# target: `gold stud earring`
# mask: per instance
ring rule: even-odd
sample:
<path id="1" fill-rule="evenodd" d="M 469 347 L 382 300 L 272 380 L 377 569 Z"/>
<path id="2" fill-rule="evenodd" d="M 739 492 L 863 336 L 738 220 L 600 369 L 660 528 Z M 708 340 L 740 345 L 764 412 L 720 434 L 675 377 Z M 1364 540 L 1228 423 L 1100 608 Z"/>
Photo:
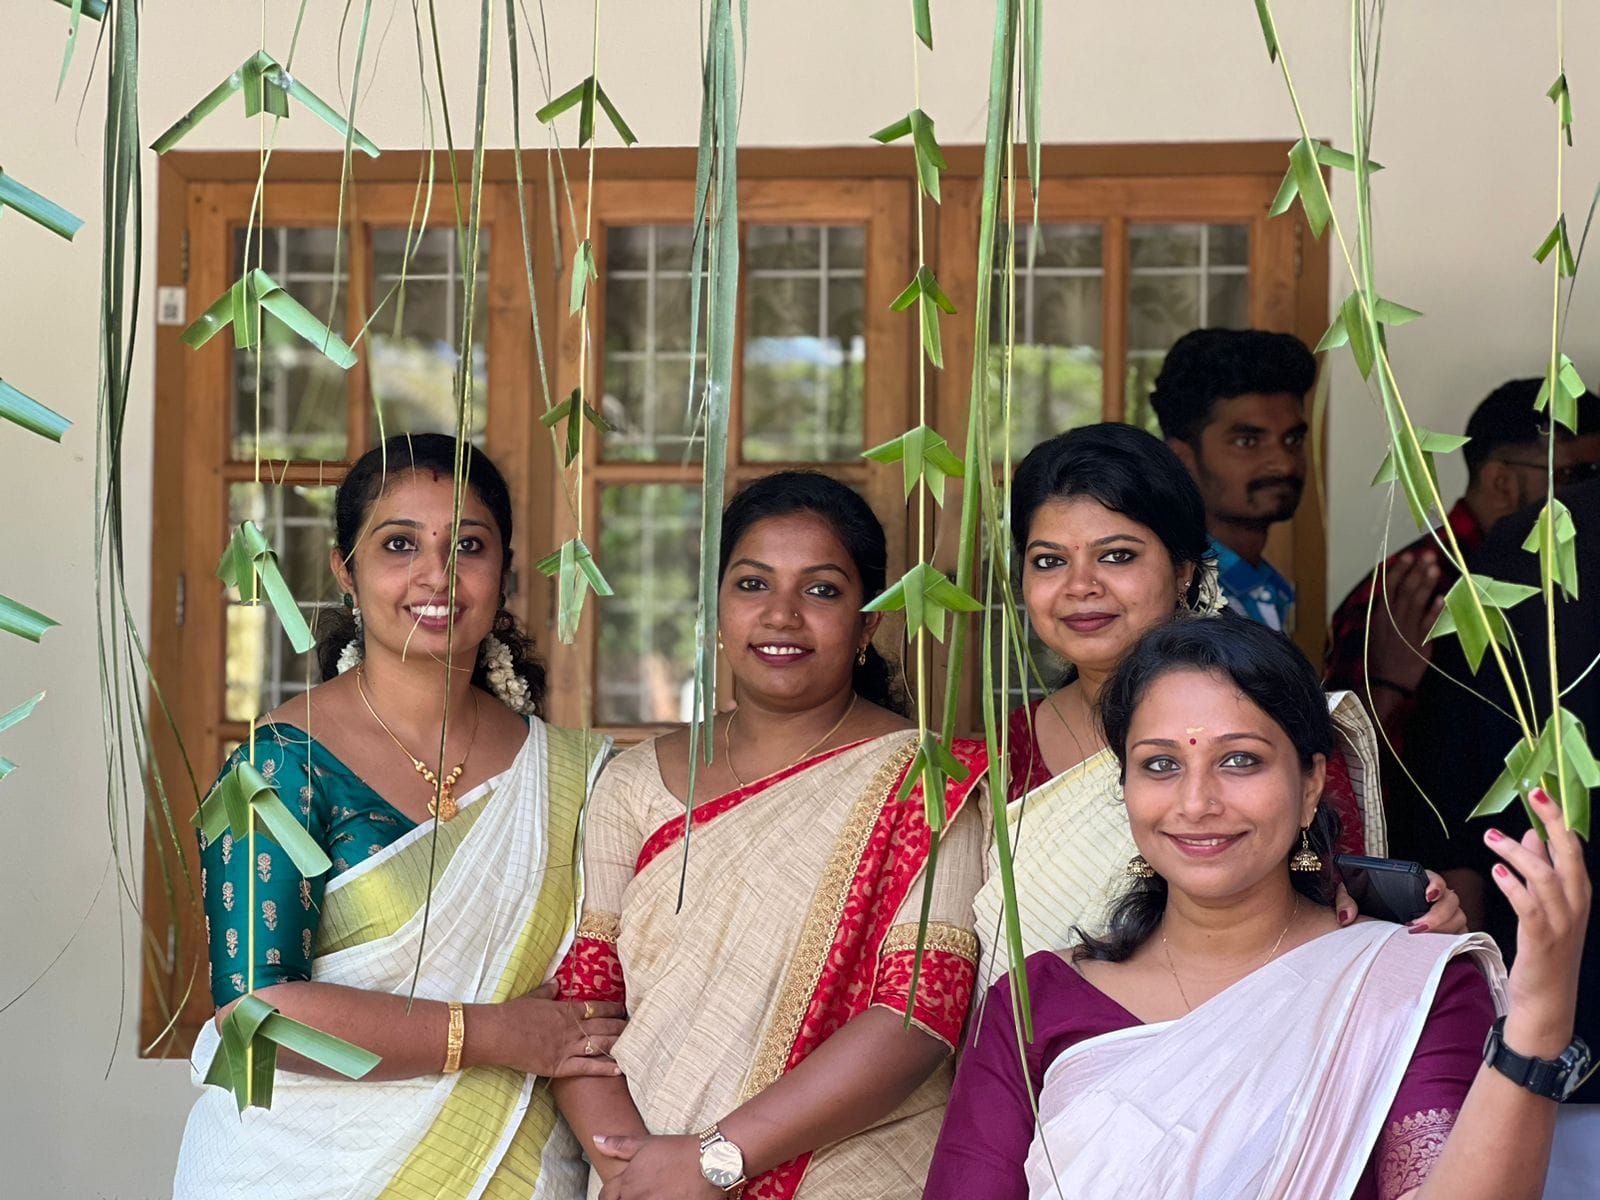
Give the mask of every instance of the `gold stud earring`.
<path id="1" fill-rule="evenodd" d="M 867 646 L 862 646 L 859 650 L 856 660 L 858 666 L 865 666 L 867 662 Z"/>
<path id="2" fill-rule="evenodd" d="M 1320 872 L 1323 868 L 1323 862 L 1310 845 L 1307 829 L 1303 828 L 1301 832 L 1301 841 L 1299 849 L 1291 857 L 1289 865 L 1292 872 L 1308 874 Z"/>
<path id="3" fill-rule="evenodd" d="M 1132 880 L 1145 880 L 1155 877 L 1156 873 L 1142 854 L 1137 854 L 1130 859 L 1123 872 L 1125 878 Z"/>

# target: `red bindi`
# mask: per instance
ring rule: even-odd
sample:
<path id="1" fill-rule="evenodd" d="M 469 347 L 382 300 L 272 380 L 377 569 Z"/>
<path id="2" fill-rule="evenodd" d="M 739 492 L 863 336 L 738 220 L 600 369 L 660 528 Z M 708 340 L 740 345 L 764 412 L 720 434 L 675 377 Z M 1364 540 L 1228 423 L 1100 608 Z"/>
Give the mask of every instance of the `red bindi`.
<path id="1" fill-rule="evenodd" d="M 1197 744 L 1196 738 L 1190 738 L 1188 743 L 1192 746 Z"/>

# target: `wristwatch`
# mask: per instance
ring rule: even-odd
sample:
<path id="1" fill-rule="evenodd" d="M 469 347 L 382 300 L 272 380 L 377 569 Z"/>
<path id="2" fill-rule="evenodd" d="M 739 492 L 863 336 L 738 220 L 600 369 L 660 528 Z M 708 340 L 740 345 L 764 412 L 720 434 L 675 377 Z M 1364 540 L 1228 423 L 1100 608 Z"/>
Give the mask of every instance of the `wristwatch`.
<path id="1" fill-rule="evenodd" d="M 1505 1017 L 1499 1017 L 1491 1027 L 1484 1046 L 1484 1062 L 1518 1085 L 1539 1096 L 1558 1102 L 1565 1101 L 1587 1076 L 1591 1060 L 1589 1048 L 1581 1038 L 1575 1038 L 1556 1060 L 1548 1060 L 1519 1054 L 1507 1047 L 1503 1039 Z"/>
<path id="2" fill-rule="evenodd" d="M 743 1157 L 739 1147 L 724 1137 L 716 1123 L 699 1134 L 700 1150 L 700 1166 L 703 1177 L 714 1186 L 736 1197 L 746 1182 Z"/>

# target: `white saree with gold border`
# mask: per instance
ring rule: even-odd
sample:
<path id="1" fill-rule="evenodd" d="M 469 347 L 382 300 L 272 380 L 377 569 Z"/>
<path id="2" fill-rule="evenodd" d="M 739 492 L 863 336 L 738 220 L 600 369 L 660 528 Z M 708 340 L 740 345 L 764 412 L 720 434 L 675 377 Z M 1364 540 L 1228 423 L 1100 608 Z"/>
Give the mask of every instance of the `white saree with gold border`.
<path id="1" fill-rule="evenodd" d="M 463 799 L 460 816 L 445 825 L 426 823 L 328 883 L 312 980 L 394 994 L 409 994 L 415 972 L 417 998 L 491 1004 L 524 995 L 550 977 L 572 943 L 582 888 L 577 843 L 584 799 L 602 760 L 603 740 L 534 721 L 511 767 Z M 253 1108 L 240 1115 L 230 1092 L 208 1087 L 189 1116 L 174 1185 L 175 1200 L 224 1197 L 296 1200 L 479 1200 L 571 1200 L 584 1194 L 587 1168 L 570 1133 L 558 1118 L 546 1082 L 507 1068 L 474 1067 L 455 1074 L 376 1082 L 327 1079 L 279 1069 L 270 1110 Z M 214 1022 L 205 1024 L 191 1059 L 196 1083 L 202 1082 L 219 1041 Z M 431 859 L 434 884 L 423 938 Z"/>

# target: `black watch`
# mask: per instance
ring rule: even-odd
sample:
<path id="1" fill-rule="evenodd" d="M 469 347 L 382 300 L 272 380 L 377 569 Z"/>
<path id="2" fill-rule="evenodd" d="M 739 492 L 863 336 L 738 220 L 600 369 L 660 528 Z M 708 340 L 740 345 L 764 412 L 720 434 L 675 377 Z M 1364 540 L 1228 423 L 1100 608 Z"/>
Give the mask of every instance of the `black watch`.
<path id="1" fill-rule="evenodd" d="M 1506 1017 L 1499 1017 L 1492 1026 L 1484 1045 L 1484 1062 L 1521 1087 L 1539 1096 L 1558 1102 L 1565 1101 L 1587 1076 L 1591 1060 L 1589 1048 L 1581 1038 L 1575 1038 L 1555 1061 L 1521 1055 L 1507 1047 L 1502 1038 Z"/>

